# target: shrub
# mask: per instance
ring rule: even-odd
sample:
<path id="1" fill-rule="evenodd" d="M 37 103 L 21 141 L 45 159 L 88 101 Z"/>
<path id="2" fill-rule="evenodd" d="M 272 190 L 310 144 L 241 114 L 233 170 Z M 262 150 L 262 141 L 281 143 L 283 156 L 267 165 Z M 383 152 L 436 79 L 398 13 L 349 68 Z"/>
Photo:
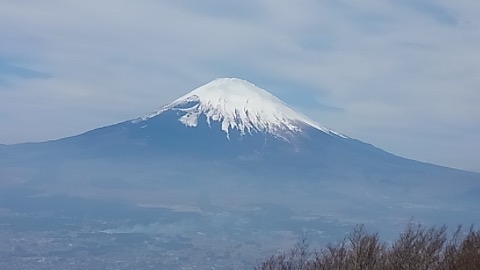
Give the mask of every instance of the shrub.
<path id="1" fill-rule="evenodd" d="M 421 225 L 409 224 L 393 243 L 388 245 L 380 240 L 378 234 L 367 233 L 363 226 L 357 226 L 347 237 L 337 244 L 330 244 L 318 250 L 311 250 L 305 238 L 288 252 L 274 255 L 258 263 L 255 269 L 260 270 L 375 270 L 385 269 L 390 270 L 469 270 L 480 269 L 480 232 L 472 227 L 465 233 L 460 225 L 449 240 L 446 226 L 427 228 Z"/>

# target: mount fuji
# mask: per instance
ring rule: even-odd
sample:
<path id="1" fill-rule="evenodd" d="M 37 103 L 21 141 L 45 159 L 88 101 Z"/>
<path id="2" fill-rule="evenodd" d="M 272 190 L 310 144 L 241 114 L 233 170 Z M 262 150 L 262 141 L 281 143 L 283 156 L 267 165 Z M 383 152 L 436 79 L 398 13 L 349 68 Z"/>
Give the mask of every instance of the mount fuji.
<path id="1" fill-rule="evenodd" d="M 211 243 L 198 244 L 202 235 L 221 241 L 230 241 L 232 246 L 253 244 L 246 252 L 245 259 L 255 253 L 260 245 L 266 251 L 281 239 L 287 242 L 299 235 L 311 234 L 312 238 L 322 241 L 337 240 L 354 224 L 363 223 L 386 235 L 394 235 L 409 220 L 430 224 L 468 224 L 480 222 L 480 174 L 433 165 L 403 158 L 327 128 L 296 111 L 268 92 L 247 81 L 233 78 L 215 79 L 147 115 L 93 130 L 74 136 L 46 142 L 11 145 L 0 145 L 0 188 L 5 191 L 0 196 L 0 207 L 14 212 L 51 213 L 63 224 L 64 220 L 55 215 L 59 213 L 73 219 L 82 216 L 92 216 L 90 221 L 82 221 L 98 232 L 116 233 L 139 233 L 156 236 L 181 235 L 194 248 L 181 251 L 192 255 L 197 250 L 212 250 Z M 81 206 L 66 203 L 54 204 L 50 199 L 69 195 L 68 201 L 80 199 L 95 202 L 96 208 L 107 209 L 96 216 Z M 146 209 L 168 210 L 168 214 L 140 215 Z M 123 203 L 110 207 L 102 208 L 106 199 Z M 134 207 L 135 213 L 116 210 Z M 44 203 L 50 197 L 44 209 L 38 210 L 37 205 Z M 203 261 L 205 267 L 214 261 Z M 101 220 L 98 224 L 91 220 Z"/>
<path id="2" fill-rule="evenodd" d="M 237 162 L 243 165 L 267 169 L 275 168 L 275 172 L 284 171 L 288 174 L 298 175 L 306 172 L 324 176 L 329 179 L 355 179 L 359 178 L 382 179 L 402 178 L 409 179 L 423 178 L 427 175 L 432 178 L 443 178 L 447 175 L 465 174 L 476 175 L 406 159 L 393 155 L 366 143 L 348 137 L 325 127 L 289 107 L 288 105 L 265 90 L 247 81 L 233 78 L 220 78 L 204 85 L 147 115 L 113 125 L 100 128 L 75 136 L 42 143 L 8 146 L 13 149 L 17 148 L 28 151 L 27 156 L 43 159 L 44 155 L 57 157 L 66 160 L 73 158 L 84 158 L 127 159 L 135 156 L 137 160 L 174 159 L 195 159 L 195 162 L 218 161 L 233 163 Z"/>

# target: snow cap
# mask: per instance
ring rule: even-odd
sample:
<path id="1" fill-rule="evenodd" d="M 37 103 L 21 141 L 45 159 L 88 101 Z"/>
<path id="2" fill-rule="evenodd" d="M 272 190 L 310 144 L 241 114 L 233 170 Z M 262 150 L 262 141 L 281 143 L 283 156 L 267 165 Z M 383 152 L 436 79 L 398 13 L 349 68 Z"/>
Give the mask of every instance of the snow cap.
<path id="1" fill-rule="evenodd" d="M 222 129 L 228 135 L 230 129 L 238 129 L 243 134 L 255 132 L 266 132 L 276 136 L 283 137 L 287 133 L 294 133 L 301 132 L 306 125 L 330 134 L 340 135 L 332 131 L 321 126 L 314 121 L 290 108 L 287 104 L 265 90 L 256 86 L 248 81 L 234 78 L 219 78 L 208 83 L 190 92 L 157 111 L 143 118 L 143 120 L 156 116 L 167 110 L 173 109 L 182 111 L 186 113 L 178 119 L 187 126 L 196 127 L 200 115 L 205 115 L 209 124 L 213 121 L 221 122 Z M 180 106 L 180 105 L 192 104 L 191 107 Z"/>

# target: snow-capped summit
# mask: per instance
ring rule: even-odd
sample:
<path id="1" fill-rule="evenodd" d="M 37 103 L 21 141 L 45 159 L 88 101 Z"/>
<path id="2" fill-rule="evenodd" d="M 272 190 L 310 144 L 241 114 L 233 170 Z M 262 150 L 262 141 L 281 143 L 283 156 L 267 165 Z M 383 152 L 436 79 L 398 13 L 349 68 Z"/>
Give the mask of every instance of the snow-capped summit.
<path id="1" fill-rule="evenodd" d="M 161 114 L 166 111 L 173 110 L 181 112 L 179 115 L 179 121 L 189 127 L 196 127 L 200 119 L 200 116 L 204 116 L 209 125 L 213 122 L 220 122 L 222 130 L 228 135 L 231 130 L 236 129 L 243 135 L 258 132 L 265 132 L 275 136 L 285 138 L 285 135 L 300 132 L 306 127 L 311 127 L 333 135 L 341 135 L 320 125 L 302 114 L 297 112 L 291 108 L 285 103 L 265 90 L 256 86 L 248 81 L 234 78 L 221 78 L 212 81 L 190 92 L 151 114 L 136 120 L 137 122 L 147 120 Z"/>

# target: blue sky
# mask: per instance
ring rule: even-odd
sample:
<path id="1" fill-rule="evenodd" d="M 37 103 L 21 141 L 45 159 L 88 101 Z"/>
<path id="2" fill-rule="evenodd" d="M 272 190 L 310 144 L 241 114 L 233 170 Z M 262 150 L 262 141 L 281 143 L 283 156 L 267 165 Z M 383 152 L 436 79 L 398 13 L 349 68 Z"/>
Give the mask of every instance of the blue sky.
<path id="1" fill-rule="evenodd" d="M 248 80 L 269 91 L 325 126 L 405 157 L 458 168 L 480 171 L 480 25 L 480 5 L 477 0 L 318 1 L 314 0 L 287 1 L 283 0 L 243 1 L 146 0 L 62 1 L 17 1 L 5 0 L 0 3 L 0 119 L 2 127 L 0 142 L 7 144 L 60 138 L 148 113 L 193 89 L 218 77 L 237 77 Z"/>

